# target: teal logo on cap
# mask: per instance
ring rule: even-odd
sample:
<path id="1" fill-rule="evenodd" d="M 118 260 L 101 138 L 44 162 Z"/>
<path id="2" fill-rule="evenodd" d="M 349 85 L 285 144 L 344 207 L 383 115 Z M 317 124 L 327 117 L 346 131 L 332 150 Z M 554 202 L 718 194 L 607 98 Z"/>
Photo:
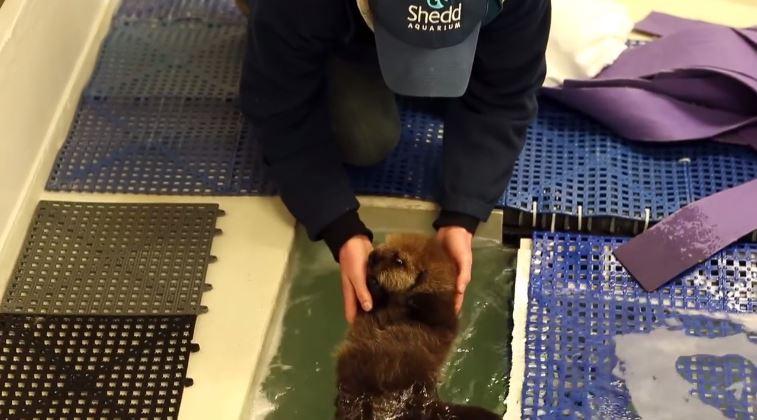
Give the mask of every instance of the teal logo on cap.
<path id="1" fill-rule="evenodd" d="M 430 8 L 438 10 L 443 8 L 452 0 L 427 0 L 427 3 Z"/>
<path id="2" fill-rule="evenodd" d="M 407 28 L 411 30 L 427 32 L 431 32 L 455 30 L 461 29 L 463 3 L 452 0 L 426 0 L 427 5 L 431 11 L 423 7 L 422 4 L 410 5 L 408 8 L 408 14 L 407 18 L 408 24 Z"/>

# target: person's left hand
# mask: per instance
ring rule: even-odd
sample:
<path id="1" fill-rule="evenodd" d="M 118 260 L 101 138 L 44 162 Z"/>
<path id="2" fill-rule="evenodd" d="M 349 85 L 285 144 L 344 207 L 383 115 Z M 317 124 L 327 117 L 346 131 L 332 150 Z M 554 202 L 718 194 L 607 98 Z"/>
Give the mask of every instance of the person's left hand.
<path id="1" fill-rule="evenodd" d="M 456 226 L 446 226 L 440 228 L 437 233 L 437 238 L 455 262 L 458 268 L 458 276 L 456 282 L 455 311 L 459 313 L 463 304 L 464 294 L 467 286 L 471 280 L 471 272 L 473 259 L 472 252 L 472 241 L 473 235 L 464 228 Z"/>

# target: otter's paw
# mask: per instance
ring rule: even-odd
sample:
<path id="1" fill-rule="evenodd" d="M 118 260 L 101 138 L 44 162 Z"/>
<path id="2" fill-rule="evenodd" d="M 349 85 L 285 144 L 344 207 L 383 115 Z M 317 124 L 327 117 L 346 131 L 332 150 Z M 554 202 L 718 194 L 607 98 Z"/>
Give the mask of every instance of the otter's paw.
<path id="1" fill-rule="evenodd" d="M 447 327 L 454 328 L 457 321 L 454 309 L 453 297 L 439 294 L 421 293 L 417 293 L 408 297 L 406 301 L 409 317 L 418 321 L 432 326 Z"/>

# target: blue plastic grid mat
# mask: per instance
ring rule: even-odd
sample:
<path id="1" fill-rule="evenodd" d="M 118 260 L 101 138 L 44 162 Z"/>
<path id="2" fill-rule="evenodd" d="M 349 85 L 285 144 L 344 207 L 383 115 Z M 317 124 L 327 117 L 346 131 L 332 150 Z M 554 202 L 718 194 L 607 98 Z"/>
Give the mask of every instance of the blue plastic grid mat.
<path id="1" fill-rule="evenodd" d="M 54 191 L 106 192 L 160 194 L 270 194 L 272 189 L 263 174 L 256 143 L 249 141 L 244 121 L 231 100 L 167 98 L 154 97 L 141 99 L 123 98 L 83 99 L 66 142 L 60 150 L 46 187 Z"/>
<path id="2" fill-rule="evenodd" d="M 583 216 L 610 216 L 641 220 L 645 218 L 645 209 L 649 209 L 651 220 L 659 220 L 692 201 L 750 180 L 757 177 L 757 153 L 747 148 L 704 141 L 681 144 L 653 144 L 624 140 L 592 120 L 544 98 L 540 104 L 539 117 L 529 129 L 526 145 L 519 159 L 511 181 L 500 205 L 530 212 L 535 201 L 538 213 L 578 214 L 578 205 L 582 206 Z"/>
<path id="3" fill-rule="evenodd" d="M 402 132 L 399 144 L 390 154 L 385 161 L 373 167 L 365 168 L 350 167 L 348 170 L 354 190 L 363 194 L 388 195 L 427 199 L 437 197 L 441 178 L 443 122 L 433 103 L 422 101 L 400 100 Z"/>
<path id="4" fill-rule="evenodd" d="M 752 149 L 736 147 L 715 143 L 706 148 L 700 148 L 691 154 L 692 163 L 696 162 L 697 169 L 691 171 L 691 188 L 693 199 L 697 200 L 721 191 L 726 187 L 730 187 L 745 183 L 757 178 L 757 153 Z"/>
<path id="5" fill-rule="evenodd" d="M 705 337 L 712 339 L 746 334 L 747 340 L 757 346 L 757 333 L 726 317 L 757 313 L 757 244 L 737 244 L 722 251 L 655 292 L 645 292 L 627 273 L 612 255 L 613 249 L 625 242 L 626 238 L 569 234 L 535 233 L 534 238 L 526 332 L 526 368 L 522 398 L 523 418 L 553 418 L 559 416 L 578 418 L 639 418 L 628 384 L 623 378 L 627 366 L 617 357 L 616 340 L 631 335 L 644 337 L 661 330 L 677 331 L 688 337 Z M 757 405 L 757 385 L 754 364 L 738 354 L 724 355 L 688 354 L 682 349 L 680 356 L 664 369 L 675 372 L 691 386 L 684 398 L 698 398 L 701 403 L 714 407 L 729 418 L 754 418 Z M 678 397 L 668 393 L 671 401 Z"/>
<path id="6" fill-rule="evenodd" d="M 245 18 L 237 8 L 233 0 L 124 0 L 114 18 L 116 24 L 138 21 L 160 21 L 167 22 L 183 20 L 199 20 L 210 23 L 239 24 L 244 24 Z"/>
<path id="7" fill-rule="evenodd" d="M 231 100 L 213 99 L 191 99 L 164 97 L 132 98 L 85 98 L 80 104 L 67 140 L 59 151 L 47 184 L 47 190 L 58 191 L 209 195 L 267 195 L 276 193 L 273 185 L 266 175 L 258 143 L 253 139 L 243 118 Z M 441 160 L 441 140 L 443 133 L 435 115 L 426 105 L 403 105 L 402 122 L 404 127 L 400 144 L 383 164 L 370 168 L 348 168 L 356 191 L 366 194 L 383 194 L 422 198 L 432 197 L 440 175 L 437 162 Z"/>
<path id="8" fill-rule="evenodd" d="M 738 385 L 743 381 L 753 384 L 757 384 L 757 366 L 750 360 L 738 355 L 714 356 L 710 355 L 683 356 L 676 362 L 676 368 L 681 377 L 685 378 L 687 382 L 696 385 L 695 393 L 703 401 L 712 406 L 723 407 L 723 413 L 729 418 L 754 418 L 756 409 L 751 412 L 742 408 L 748 407 L 750 397 L 748 389 L 739 390 Z M 723 388 L 727 389 L 732 388 L 733 392 L 721 392 Z M 751 395 L 753 407 L 757 396 Z M 750 390 L 755 391 L 754 385 Z"/>
<path id="9" fill-rule="evenodd" d="M 114 26 L 103 44 L 97 64 L 89 84 L 85 92 L 86 96 L 108 97 L 113 96 L 139 97 L 156 96 L 187 97 L 209 97 L 232 98 L 237 96 L 244 52 L 246 29 L 243 25 L 222 25 L 210 24 L 200 21 L 165 22 L 137 22 Z"/>

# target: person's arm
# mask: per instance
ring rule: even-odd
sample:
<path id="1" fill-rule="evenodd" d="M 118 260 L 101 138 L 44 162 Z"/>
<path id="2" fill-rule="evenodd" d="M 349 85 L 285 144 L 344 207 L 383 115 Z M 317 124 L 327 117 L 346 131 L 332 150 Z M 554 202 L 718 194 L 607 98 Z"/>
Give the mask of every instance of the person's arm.
<path id="1" fill-rule="evenodd" d="M 328 0 L 285 2 L 278 0 L 258 0 L 253 3 L 248 25 L 248 41 L 240 90 L 242 110 L 252 126 L 253 134 L 261 144 L 265 163 L 287 208 L 306 229 L 312 240 L 323 239 L 341 266 L 345 301 L 350 300 L 354 305 L 345 304 L 348 318 L 354 317 L 355 289 L 365 310 L 370 310 L 370 298 L 360 266 L 366 263 L 372 235 L 357 215 L 358 203 L 350 186 L 336 145 L 331 136 L 326 93 L 326 62 L 343 32 L 346 9 L 342 3 Z"/>
<path id="2" fill-rule="evenodd" d="M 481 221 L 485 221 L 503 193 L 512 174 L 514 165 L 525 141 L 526 128 L 537 112 L 537 92 L 545 77 L 546 67 L 544 58 L 550 23 L 550 0 L 508 0 L 499 16 L 481 30 L 470 83 L 464 96 L 447 102 L 443 156 L 443 187 L 441 201 L 442 210 L 434 225 L 439 231 L 439 235 L 458 262 L 460 273 L 458 280 L 459 306 L 465 287 L 470 280 L 470 238 Z"/>

